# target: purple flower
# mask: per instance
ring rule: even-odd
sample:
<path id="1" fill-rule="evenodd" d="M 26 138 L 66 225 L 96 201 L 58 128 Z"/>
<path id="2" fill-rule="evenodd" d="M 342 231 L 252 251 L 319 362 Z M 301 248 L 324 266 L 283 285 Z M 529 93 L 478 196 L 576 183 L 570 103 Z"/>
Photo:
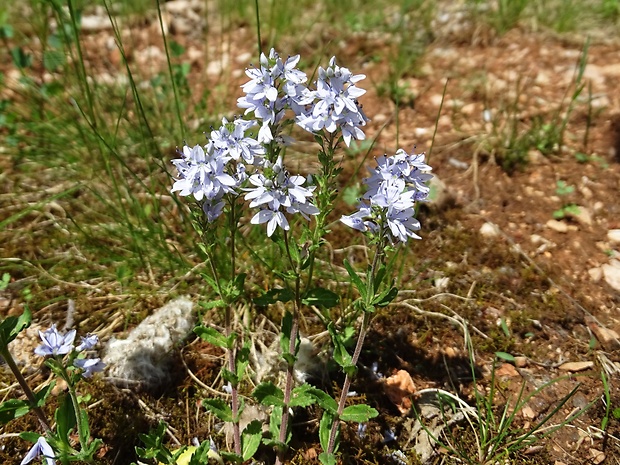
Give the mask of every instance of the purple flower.
<path id="1" fill-rule="evenodd" d="M 98 342 L 98 337 L 95 335 L 87 334 L 87 336 L 85 337 L 81 337 L 81 342 L 76 348 L 77 351 L 88 350 L 93 348 Z"/>
<path id="2" fill-rule="evenodd" d="M 211 140 L 215 148 L 220 151 L 220 156 L 229 156 L 235 160 L 243 159 L 247 164 L 255 164 L 255 157 L 259 159 L 265 154 L 265 148 L 256 140 L 250 137 L 245 137 L 245 132 L 250 128 L 258 124 L 255 120 L 249 121 L 241 119 L 237 119 L 233 122 L 228 122 L 227 118 L 223 118 L 222 125 L 219 130 L 215 130 L 211 132 Z"/>
<path id="3" fill-rule="evenodd" d="M 309 215 L 315 215 L 319 213 L 319 209 L 310 202 L 315 187 L 303 188 L 306 179 L 302 176 L 290 176 L 287 170 L 283 166 L 282 157 L 278 157 L 277 161 L 272 164 L 266 161 L 262 172 L 254 174 L 249 177 L 249 181 L 254 187 L 245 190 L 249 192 L 245 195 L 245 200 L 251 200 L 249 207 L 260 207 L 261 209 L 251 220 L 251 224 L 262 224 L 267 223 L 267 233 L 270 238 L 277 226 L 285 230 L 289 230 L 289 224 L 282 210 L 290 214 L 300 213 L 304 218 L 309 219 Z"/>
<path id="4" fill-rule="evenodd" d="M 58 332 L 55 323 L 52 327 L 44 332 L 39 331 L 39 335 L 43 343 L 34 349 L 35 354 L 42 356 L 48 356 L 65 355 L 72 351 L 74 347 L 73 344 L 76 334 L 76 330 L 72 330 L 63 335 Z"/>
<path id="5" fill-rule="evenodd" d="M 82 375 L 86 378 L 90 377 L 96 372 L 101 372 L 105 368 L 106 364 L 99 359 L 101 358 L 93 358 L 91 359 L 86 358 L 82 359 L 75 359 L 73 363 L 74 366 L 83 370 Z"/>
<path id="6" fill-rule="evenodd" d="M 245 114 L 253 113 L 255 118 L 262 121 L 257 140 L 261 143 L 269 143 L 279 135 L 279 124 L 282 120 L 287 109 L 291 108 L 296 114 L 300 114 L 304 106 L 312 101 L 307 88 L 303 83 L 307 80 L 306 74 L 296 68 L 299 61 L 299 55 L 290 57 L 284 62 L 276 51 L 272 48 L 268 57 L 262 54 L 260 58 L 260 68 L 251 67 L 246 70 L 246 74 L 251 80 L 241 86 L 246 95 L 238 99 L 238 106 L 245 109 Z"/>
<path id="7" fill-rule="evenodd" d="M 174 184 L 172 192 L 180 191 L 181 196 L 193 195 L 198 202 L 205 198 L 210 201 L 226 193 L 233 192 L 237 181 L 225 171 L 225 164 L 231 158 L 222 156 L 216 150 L 214 144 L 210 143 L 205 146 L 206 152 L 199 144 L 193 147 L 183 146 L 182 158 L 171 161 L 177 168 L 180 178 Z"/>
<path id="8" fill-rule="evenodd" d="M 415 217 L 415 202 L 427 200 L 429 189 L 425 183 L 433 176 L 425 172 L 431 169 L 424 161 L 424 154 L 410 155 L 400 149 L 393 157 L 380 157 L 377 161 L 377 168 L 370 170 L 371 176 L 365 180 L 367 191 L 363 198 L 358 211 L 350 215 L 340 217 L 343 223 L 362 232 L 366 232 L 387 234 L 391 242 L 398 241 L 404 243 L 410 238 L 417 239 L 421 238 L 414 232 L 420 229 L 420 224 Z"/>
<path id="9" fill-rule="evenodd" d="M 315 133 L 324 129 L 330 133 L 334 133 L 337 129 L 341 129 L 343 140 L 348 147 L 352 139 L 361 140 L 365 139 L 365 135 L 359 127 L 365 125 L 368 119 L 356 99 L 363 95 L 366 91 L 356 86 L 357 82 L 365 78 L 365 75 L 353 75 L 348 69 L 337 65 L 335 57 L 331 58 L 327 69 L 319 68 L 315 91 L 309 93 L 314 105 L 308 105 L 308 109 L 297 116 L 297 124 L 306 130 Z"/>
<path id="10" fill-rule="evenodd" d="M 56 465 L 55 454 L 52 448 L 43 436 L 40 436 L 36 443 L 33 446 L 21 462 L 20 465 L 24 465 L 30 463 L 36 458 L 42 455 L 45 459 L 47 465 Z"/>

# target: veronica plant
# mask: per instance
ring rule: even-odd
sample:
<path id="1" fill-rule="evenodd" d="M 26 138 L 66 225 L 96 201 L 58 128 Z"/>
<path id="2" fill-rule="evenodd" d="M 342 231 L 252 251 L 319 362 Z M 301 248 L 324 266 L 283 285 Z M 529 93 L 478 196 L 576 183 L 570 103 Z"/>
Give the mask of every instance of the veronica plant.
<path id="1" fill-rule="evenodd" d="M 55 465 L 57 460 L 64 464 L 74 461 L 94 463 L 94 455 L 102 444 L 100 439 L 91 440 L 87 412 L 80 405 L 76 390 L 77 384 L 84 378 L 89 378 L 95 373 L 103 370 L 104 365 L 99 358 L 91 358 L 86 355 L 98 343 L 98 338 L 92 334 L 82 338 L 78 346 L 74 344 L 76 331 L 72 330 L 64 334 L 60 333 L 55 325 L 43 332 L 39 332 L 41 343 L 35 350 L 35 354 L 46 357 L 45 363 L 56 377 L 66 382 L 68 393 L 61 401 L 55 415 L 55 431 L 51 426 L 42 408 L 55 383 L 51 383 L 37 393 L 33 392 L 17 366 L 8 348 L 8 344 L 25 328 L 30 324 L 31 318 L 28 308 L 20 317 L 9 317 L 0 322 L 0 353 L 16 377 L 28 401 L 13 399 L 0 403 L 0 421 L 4 424 L 25 414 L 31 410 L 35 412 L 45 435 L 32 432 L 24 432 L 19 435 L 34 444 L 22 461 L 22 465 L 29 463 L 41 456 L 47 465 Z M 70 435 L 76 427 L 80 447 L 77 451 L 71 442 Z"/>
<path id="2" fill-rule="evenodd" d="M 343 408 L 373 309 L 386 305 L 395 297 L 396 289 L 385 285 L 387 272 L 383 261 L 387 247 L 417 237 L 414 232 L 420 225 L 414 217 L 414 203 L 427 197 L 428 168 L 422 155 L 409 155 L 401 151 L 391 158 L 381 157 L 379 167 L 367 181 L 369 187 L 359 211 L 342 219 L 344 223 L 368 234 L 377 250 L 365 282 L 346 264 L 354 284 L 362 296 L 355 306 L 364 316 L 355 353 L 350 357 L 334 324 L 326 322 L 334 344 L 334 357 L 347 374 L 340 403 L 326 393 L 303 382 L 296 386 L 294 369 L 299 347 L 299 319 L 303 307 L 311 305 L 326 308 L 338 305 L 339 295 L 314 285 L 313 272 L 316 254 L 328 232 L 327 219 L 337 195 L 337 177 L 341 170 L 336 154 L 340 147 L 365 138 L 362 128 L 368 120 L 357 100 L 365 91 L 356 85 L 366 76 L 354 74 L 331 59 L 327 68 L 318 68 L 317 81 L 308 87 L 306 74 L 297 69 L 299 55 L 283 60 L 272 48 L 268 56 L 261 54 L 259 67 L 250 67 L 245 71 L 250 80 L 242 86 L 245 95 L 238 99 L 238 106 L 245 110 L 245 119 L 224 120 L 221 129 L 212 131 L 205 146 L 184 147 L 179 158 L 173 161 L 179 175 L 172 190 L 195 199 L 194 226 L 203 239 L 201 247 L 210 263 L 211 275 L 202 275 L 220 295 L 220 299 L 210 305 L 225 307 L 225 334 L 211 327 L 199 326 L 195 333 L 227 351 L 227 367 L 221 371 L 231 397 L 230 406 L 220 399 L 205 399 L 204 406 L 222 420 L 232 423 L 234 453 L 221 452 L 223 457 L 238 463 L 252 458 L 261 441 L 277 449 L 276 465 L 283 463 L 291 434 L 289 416 L 292 408 L 318 402 L 325 410 L 320 429 L 324 453 L 320 459 L 326 463 L 334 463 L 339 420 L 365 422 L 378 413 L 366 405 Z M 250 224 L 266 225 L 266 234 L 282 251 L 284 267 L 273 271 L 285 288 L 273 287 L 253 301 L 258 305 L 267 305 L 279 301 L 286 304 L 280 335 L 280 346 L 287 369 L 284 390 L 270 382 L 260 383 L 252 393 L 259 403 L 271 407 L 270 437 L 262 438 L 261 425 L 255 420 L 242 433 L 238 424 L 242 410 L 238 389 L 248 363 L 249 344 L 232 330 L 231 322 L 235 302 L 243 297 L 245 273 L 237 273 L 235 259 L 236 249 L 235 240 L 245 207 L 251 209 Z M 289 140 L 287 128 L 294 124 L 312 133 L 319 147 L 318 154 L 321 170 L 311 176 L 293 175 L 286 169 L 285 148 Z M 222 216 L 227 217 L 230 241 L 226 246 L 231 255 L 230 278 L 221 278 L 214 261 L 215 233 Z"/>

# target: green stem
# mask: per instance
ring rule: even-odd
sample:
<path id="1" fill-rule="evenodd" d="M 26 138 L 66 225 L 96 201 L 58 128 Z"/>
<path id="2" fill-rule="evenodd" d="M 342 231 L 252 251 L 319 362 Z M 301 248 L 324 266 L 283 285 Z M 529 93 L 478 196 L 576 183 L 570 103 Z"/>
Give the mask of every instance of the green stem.
<path id="1" fill-rule="evenodd" d="M 332 454 L 334 449 L 336 436 L 339 428 L 340 417 L 345 407 L 348 394 L 353 377 L 348 374 L 346 374 L 338 406 L 338 410 L 331 428 L 328 445 L 327 454 Z M 364 312 L 362 323 L 354 352 L 351 361 L 352 365 L 356 366 L 360 355 L 364 340 L 367 334 L 371 313 L 367 312 Z"/>
<path id="2" fill-rule="evenodd" d="M 338 409 L 331 427 L 327 451 L 327 454 L 332 454 L 334 450 L 337 433 L 339 429 L 340 417 L 345 407 L 348 394 L 353 377 L 347 373 L 345 379 L 339 400 Z M 352 366 L 357 366 L 358 361 L 365 338 L 367 334 L 372 313 L 366 309 L 372 302 L 367 300 L 364 304 L 364 312 L 361 326 L 356 345 L 351 361 Z M 381 222 L 381 226 L 379 232 L 379 239 L 376 250 L 368 277 L 368 286 L 374 281 L 377 268 L 384 255 L 385 245 L 387 239 L 384 233 L 384 222 Z M 372 299 L 375 296 L 366 296 Z M 379 290 L 375 288 L 375 293 Z"/>
<path id="3" fill-rule="evenodd" d="M 70 397 L 73 405 L 76 421 L 76 423 L 81 450 L 83 451 L 87 448 L 89 437 L 84 437 L 82 423 L 82 417 L 80 408 L 75 389 L 67 372 L 65 367 L 60 362 L 59 364 L 62 368 L 63 378 L 67 383 Z"/>
<path id="4" fill-rule="evenodd" d="M 298 334 L 299 320 L 299 310 L 301 306 L 301 278 L 298 266 L 294 262 L 291 255 L 289 247 L 289 238 L 286 230 L 284 230 L 284 241 L 288 259 L 291 266 L 295 271 L 295 298 L 293 312 L 293 316 L 290 334 L 289 349 L 289 353 L 296 356 L 296 342 Z M 289 359 L 287 368 L 286 381 L 284 393 L 282 417 L 280 428 L 279 440 L 280 444 L 285 444 L 286 442 L 289 414 L 289 404 L 294 382 L 294 362 Z M 284 461 L 284 455 L 286 451 L 284 448 L 279 448 L 277 455 L 275 465 L 281 465 Z"/>
<path id="5" fill-rule="evenodd" d="M 312 245 L 309 258 L 308 275 L 305 290 L 309 290 L 312 282 L 316 253 L 323 237 L 326 233 L 325 228 L 327 218 L 333 209 L 332 206 L 332 195 L 336 192 L 334 170 L 335 166 L 334 161 L 334 156 L 338 143 L 335 135 L 331 134 L 321 140 L 321 149 L 326 156 L 325 163 L 321 163 L 322 166 L 317 187 L 316 200 L 316 205 L 320 212 L 316 217 L 312 240 Z M 327 144 L 324 143 L 327 139 Z"/>
<path id="6" fill-rule="evenodd" d="M 2 356 L 13 373 L 29 401 L 32 409 L 35 413 L 39 421 L 46 432 L 47 433 L 51 432 L 51 427 L 42 409 L 37 404 L 36 398 L 16 364 L 10 352 L 7 347 L 3 347 L 0 351 L 0 355 Z"/>

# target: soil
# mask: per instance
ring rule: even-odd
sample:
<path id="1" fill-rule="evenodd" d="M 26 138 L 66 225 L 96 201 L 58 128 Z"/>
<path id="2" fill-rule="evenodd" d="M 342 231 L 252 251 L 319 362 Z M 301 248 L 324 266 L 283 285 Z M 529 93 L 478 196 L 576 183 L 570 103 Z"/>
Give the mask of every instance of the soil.
<path id="1" fill-rule="evenodd" d="M 473 405 L 495 385 L 494 402 L 486 413 L 499 421 L 505 407 L 511 413 L 523 386 L 527 401 L 515 413 L 511 439 L 554 413 L 547 425 L 558 425 L 588 405 L 584 413 L 563 427 L 509 457 L 506 463 L 607 464 L 620 461 L 620 420 L 609 413 L 620 406 L 619 290 L 607 284 L 599 268 L 620 252 L 620 245 L 609 240 L 608 231 L 620 228 L 620 92 L 620 43 L 617 38 L 593 38 L 588 47 L 583 89 L 572 108 L 561 145 L 548 148 L 544 136 L 524 150 L 510 143 L 512 123 L 518 134 L 546 132 L 540 122 L 561 124 L 574 92 L 577 66 L 584 49 L 585 38 L 515 28 L 501 37 L 484 28 L 456 29 L 452 23 L 437 28 L 422 57 L 396 82 L 402 91 L 397 105 L 380 85 L 390 73 L 394 47 L 389 38 L 362 32 L 340 41 L 324 39 L 334 32 L 327 27 L 294 50 L 286 50 L 293 42 L 284 41 L 279 51 L 311 55 L 318 42 L 338 57 L 339 64 L 368 77 L 359 85 L 369 90 L 360 100 L 371 121 L 365 130 L 368 140 L 376 141 L 370 151 L 352 151 L 344 160 L 344 172 L 353 175 L 364 160 L 402 148 L 426 152 L 434 174 L 445 184 L 446 201 L 421 209 L 422 239 L 409 245 L 399 278 L 404 288 L 394 304 L 377 314 L 360 359 L 362 367 L 350 402 L 366 401 L 381 413 L 369 423 L 363 440 L 357 434 L 357 423 L 342 427 L 342 464 L 401 463 L 387 455 L 401 449 L 412 463 L 419 463 L 412 449 L 422 433 L 415 431 L 415 412 L 403 398 L 410 398 L 419 410 L 422 389 L 444 389 Z M 99 461 L 105 464 L 127 464 L 136 459 L 137 435 L 165 419 L 182 445 L 210 435 L 224 447 L 224 438 L 198 404 L 208 393 L 189 376 L 188 369 L 205 385 L 221 387 L 216 378 L 223 355 L 203 341 L 191 340 L 175 355 L 179 359 L 170 383 L 153 393 L 120 388 L 101 379 L 85 385 L 97 402 L 90 408 L 93 435 L 105 440 Z M 217 53 L 191 34 L 172 33 L 171 37 L 193 53 L 189 78 L 195 96 L 224 84 L 232 106 L 246 77 L 241 72 L 221 70 L 210 60 Z M 310 409 L 295 416 L 291 463 L 317 463 L 319 409 Z M 114 75 L 123 69 L 117 49 L 102 47 L 113 37 L 108 29 L 84 36 L 85 54 L 94 75 Z M 224 44 L 223 59 L 241 71 L 256 53 L 252 28 L 241 26 L 234 31 L 215 32 L 210 42 Z M 157 23 L 134 25 L 129 64 L 150 71 L 165 64 L 161 59 L 144 60 L 147 46 L 162 47 Z M 475 435 L 466 421 L 457 421 L 443 433 L 455 448 L 475 458 Z M 2 438 L 1 463 L 19 463 L 26 450 L 22 439 Z M 310 379 L 337 394 L 342 380 L 337 371 L 327 368 Z M 336 227 L 330 239 L 336 266 L 346 257 L 336 251 L 349 244 L 349 232 Z M 29 415 L 2 429 L 4 433 L 38 428 L 35 417 Z M 552 224 L 553 214 L 567 204 L 577 204 L 589 217 L 567 215 Z M 435 447 L 428 463 L 458 463 L 445 447 Z M 416 390 L 391 391 L 386 380 L 409 376 Z M 475 353 L 475 367 L 471 365 L 460 321 L 467 321 Z M 106 316 L 115 303 L 79 307 L 88 315 Z M 141 308 L 151 311 L 163 302 L 138 298 Z M 571 194 L 557 195 L 559 180 L 575 189 Z M 311 139 L 296 146 L 302 155 L 312 153 Z M 261 449 L 258 458 L 272 464 L 272 451 Z M 396 440 L 384 441 L 385 430 L 394 432 Z M 308 315 L 308 335 L 316 328 Z M 40 373 L 31 382 L 43 381 L 48 375 Z M 606 415 L 609 421 L 604 432 L 600 427 Z M 211 92 L 207 106 L 218 97 Z M 605 400 L 605 377 L 610 397 Z M 565 362 L 592 362 L 570 366 Z M 196 141 L 204 128 L 196 128 Z"/>

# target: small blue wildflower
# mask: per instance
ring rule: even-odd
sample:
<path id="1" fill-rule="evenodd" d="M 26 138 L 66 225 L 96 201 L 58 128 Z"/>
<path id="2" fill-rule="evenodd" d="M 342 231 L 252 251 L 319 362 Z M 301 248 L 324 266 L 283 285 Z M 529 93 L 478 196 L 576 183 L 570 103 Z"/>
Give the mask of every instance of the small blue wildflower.
<path id="1" fill-rule="evenodd" d="M 93 358 L 91 359 L 86 358 L 82 359 L 76 359 L 72 362 L 74 366 L 83 370 L 82 376 L 86 378 L 91 377 L 94 373 L 103 371 L 106 365 L 98 358 Z"/>
<path id="2" fill-rule="evenodd" d="M 254 174 L 249 177 L 249 183 L 256 187 L 245 189 L 249 192 L 245 196 L 245 200 L 251 200 L 249 207 L 261 207 L 260 211 L 251 219 L 251 224 L 262 224 L 267 223 L 267 233 L 270 238 L 277 226 L 289 231 L 289 223 L 282 210 L 290 214 L 300 213 L 304 218 L 309 219 L 309 215 L 317 215 L 320 210 L 309 201 L 315 186 L 307 188 L 302 187 L 306 180 L 304 176 L 290 176 L 287 170 L 283 166 L 282 157 L 278 157 L 277 161 L 272 164 L 266 161 L 262 172 Z"/>
<path id="3" fill-rule="evenodd" d="M 43 436 L 40 436 L 37 441 L 29 451 L 22 461 L 21 461 L 20 465 L 25 465 L 31 462 L 38 457 L 43 456 L 45 461 L 46 461 L 46 465 L 56 465 L 55 454 L 52 448 Z"/>
<path id="4" fill-rule="evenodd" d="M 250 164 L 258 164 L 265 153 L 265 148 L 256 140 L 250 137 L 245 137 L 245 132 L 252 127 L 258 125 L 255 120 L 248 121 L 239 118 L 230 123 L 224 117 L 220 129 L 211 131 L 211 140 L 215 148 L 219 150 L 219 155 L 224 157 L 228 156 L 235 160 L 243 159 L 244 162 Z"/>
<path id="5" fill-rule="evenodd" d="M 367 424 L 368 423 L 362 423 L 358 424 L 357 434 L 358 438 L 362 439 L 366 436 Z"/>
<path id="6" fill-rule="evenodd" d="M 48 356 L 65 355 L 72 351 L 74 347 L 73 345 L 76 334 L 76 330 L 72 330 L 63 335 L 58 332 L 55 323 L 52 327 L 44 332 L 39 331 L 39 335 L 43 343 L 34 349 L 35 354 L 42 356 Z"/>
<path id="7" fill-rule="evenodd" d="M 374 169 L 370 169 L 371 176 L 363 181 L 367 186 L 367 191 L 364 196 L 357 212 L 342 216 L 341 221 L 345 224 L 362 232 L 376 233 L 382 231 L 387 234 L 391 242 L 396 241 L 406 243 L 409 238 L 417 239 L 421 238 L 414 232 L 420 229 L 420 224 L 415 217 L 415 202 L 427 200 L 429 192 L 426 182 L 433 176 L 426 172 L 432 168 L 424 163 L 424 154 L 408 154 L 401 149 L 392 157 L 381 157 L 377 160 L 378 166 Z"/>
<path id="8" fill-rule="evenodd" d="M 332 57 L 327 68 L 319 68 L 315 91 L 310 91 L 307 98 L 312 97 L 315 103 L 311 105 L 307 105 L 308 109 L 297 116 L 297 124 L 306 130 L 315 133 L 324 129 L 330 133 L 334 133 L 337 129 L 341 129 L 343 140 L 348 147 L 352 139 L 361 140 L 365 139 L 365 135 L 359 127 L 365 125 L 368 120 L 357 100 L 362 95 L 367 91 L 357 87 L 356 83 L 365 78 L 365 75 L 354 75 L 346 68 L 336 65 L 336 58 Z"/>
<path id="9" fill-rule="evenodd" d="M 98 337 L 95 335 L 89 334 L 88 333 L 86 337 L 81 337 L 81 342 L 76 348 L 77 351 L 89 350 L 93 348 L 98 342 Z"/>
<path id="10" fill-rule="evenodd" d="M 396 436 L 394 432 L 390 429 L 388 428 L 383 432 L 384 437 L 382 441 L 383 444 L 396 440 Z"/>

